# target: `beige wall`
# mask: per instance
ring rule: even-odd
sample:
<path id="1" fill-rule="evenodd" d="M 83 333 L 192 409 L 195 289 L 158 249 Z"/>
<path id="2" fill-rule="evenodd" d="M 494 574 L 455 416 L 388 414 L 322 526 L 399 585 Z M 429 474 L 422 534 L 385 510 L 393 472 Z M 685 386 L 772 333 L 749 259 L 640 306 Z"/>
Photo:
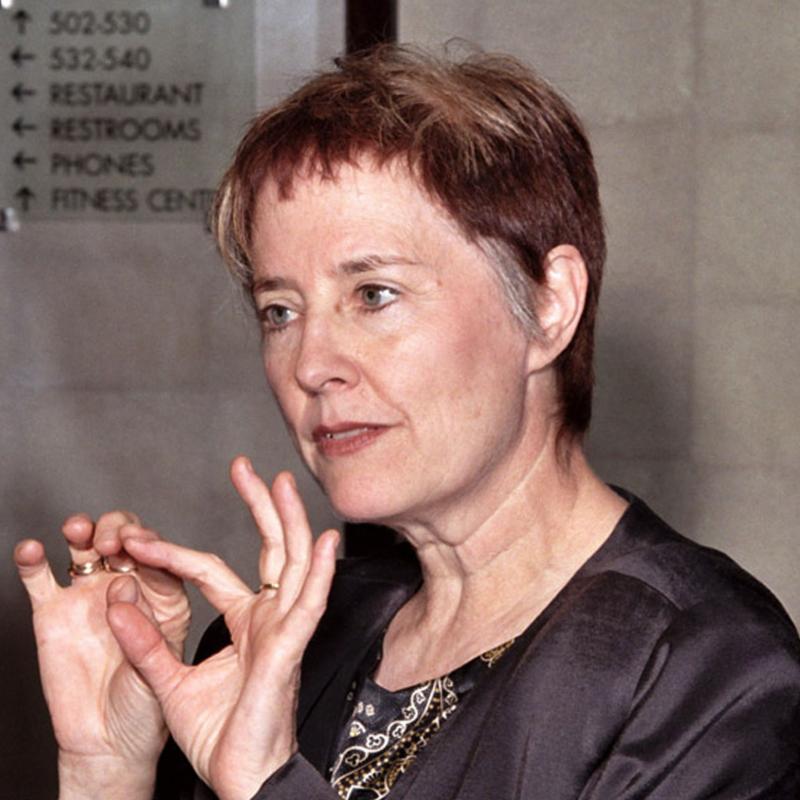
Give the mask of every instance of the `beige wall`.
<path id="1" fill-rule="evenodd" d="M 406 0 L 400 4 L 400 37 L 432 46 L 457 36 L 522 57 L 567 93 L 587 123 L 596 153 L 609 232 L 609 257 L 599 333 L 597 404 L 589 451 L 603 477 L 638 492 L 669 521 L 695 539 L 727 551 L 772 588 L 796 620 L 800 622 L 800 378 L 800 137 L 800 3 L 795 0 L 669 0 L 523 0 L 438 2 Z"/>

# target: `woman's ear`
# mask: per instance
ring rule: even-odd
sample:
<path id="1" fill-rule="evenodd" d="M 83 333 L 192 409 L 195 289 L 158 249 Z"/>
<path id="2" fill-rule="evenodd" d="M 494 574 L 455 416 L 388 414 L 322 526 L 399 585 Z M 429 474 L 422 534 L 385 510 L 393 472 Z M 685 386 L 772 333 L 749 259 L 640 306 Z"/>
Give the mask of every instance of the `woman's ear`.
<path id="1" fill-rule="evenodd" d="M 529 369 L 533 371 L 540 370 L 552 363 L 568 345 L 574 335 L 584 309 L 588 279 L 585 263 L 579 250 L 571 245 L 559 245 L 551 250 L 544 258 L 545 281 L 536 288 L 536 314 L 539 332 L 532 340 L 529 355 Z"/>

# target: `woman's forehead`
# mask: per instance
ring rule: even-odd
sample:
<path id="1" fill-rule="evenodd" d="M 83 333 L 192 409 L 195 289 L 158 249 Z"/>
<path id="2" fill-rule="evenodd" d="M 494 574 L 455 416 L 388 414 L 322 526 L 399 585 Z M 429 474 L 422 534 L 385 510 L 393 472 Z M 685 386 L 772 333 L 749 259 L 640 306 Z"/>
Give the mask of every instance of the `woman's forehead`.
<path id="1" fill-rule="evenodd" d="M 415 248 L 441 245 L 468 244 L 452 217 L 431 200 L 408 170 L 396 164 L 379 166 L 368 161 L 356 165 L 343 164 L 331 178 L 317 172 L 298 176 L 289 195 L 284 197 L 275 181 L 267 180 L 262 187 L 257 200 L 252 239 L 254 264 L 286 248 L 300 247 L 304 250 L 327 250 L 333 247 L 343 249 L 336 255 L 340 259 L 348 258 L 347 247 L 380 253 L 388 248 L 410 259 Z"/>

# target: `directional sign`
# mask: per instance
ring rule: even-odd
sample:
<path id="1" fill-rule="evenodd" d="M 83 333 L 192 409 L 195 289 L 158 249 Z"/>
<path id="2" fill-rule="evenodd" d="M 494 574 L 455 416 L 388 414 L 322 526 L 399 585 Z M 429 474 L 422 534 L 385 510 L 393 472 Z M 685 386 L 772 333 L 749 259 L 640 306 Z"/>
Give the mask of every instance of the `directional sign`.
<path id="1" fill-rule="evenodd" d="M 20 170 L 24 170 L 26 165 L 32 165 L 37 163 L 37 159 L 33 157 L 26 155 L 24 151 L 20 150 L 14 157 L 12 163 Z"/>
<path id="2" fill-rule="evenodd" d="M 22 208 L 23 212 L 28 212 L 29 209 L 32 202 L 35 198 L 35 193 L 26 186 L 24 186 L 16 192 L 14 196 L 19 202 Z"/>
<path id="3" fill-rule="evenodd" d="M 11 127 L 16 134 L 21 137 L 25 135 L 26 131 L 34 131 L 38 128 L 36 125 L 25 121 L 22 117 L 18 117 L 13 123 Z"/>
<path id="4" fill-rule="evenodd" d="M 17 0 L 11 10 L 0 10 L 0 46 L 8 67 L 0 70 L 0 89 L 6 98 L 0 110 L 0 207 L 17 207 L 23 221 L 40 219 L 100 219 L 142 221 L 206 220 L 215 189 L 245 124 L 255 112 L 254 0 L 237 0 L 209 5 L 199 0 L 169 3 L 158 0 L 61 0 L 51 3 Z"/>
<path id="5" fill-rule="evenodd" d="M 28 87 L 21 83 L 17 83 L 13 88 L 11 92 L 12 96 L 19 102 L 24 102 L 26 97 L 32 97 L 36 95 L 36 90 Z"/>
<path id="6" fill-rule="evenodd" d="M 27 11 L 20 9 L 13 14 L 13 20 L 17 26 L 17 30 L 20 35 L 25 35 L 27 31 L 27 25 L 31 18 Z"/>
<path id="7" fill-rule="evenodd" d="M 11 53 L 10 57 L 17 67 L 22 67 L 26 61 L 31 61 L 35 59 L 35 54 L 30 52 L 26 52 L 23 48 L 18 46 Z"/>

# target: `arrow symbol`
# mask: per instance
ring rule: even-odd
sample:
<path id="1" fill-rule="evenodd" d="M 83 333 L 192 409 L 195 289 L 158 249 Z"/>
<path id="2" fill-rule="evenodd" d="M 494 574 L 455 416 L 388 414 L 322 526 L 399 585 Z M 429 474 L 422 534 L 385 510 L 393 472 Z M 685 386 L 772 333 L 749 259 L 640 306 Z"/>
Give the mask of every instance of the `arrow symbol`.
<path id="1" fill-rule="evenodd" d="M 14 196 L 19 199 L 22 206 L 23 211 L 26 212 L 29 210 L 30 202 L 35 198 L 35 194 L 27 187 L 22 187 L 16 192 Z"/>
<path id="2" fill-rule="evenodd" d="M 25 131 L 32 131 L 37 129 L 37 126 L 29 123 L 25 123 L 22 117 L 18 117 L 13 123 L 12 128 L 17 135 L 21 137 L 23 136 Z"/>
<path id="3" fill-rule="evenodd" d="M 17 67 L 21 67 L 24 61 L 36 59 L 33 53 L 25 53 L 19 45 L 12 52 L 10 57 Z"/>
<path id="4" fill-rule="evenodd" d="M 26 11 L 21 9 L 14 14 L 12 18 L 15 23 L 16 21 L 18 28 L 18 33 L 23 36 L 26 32 L 26 26 L 32 19 L 30 15 Z"/>
<path id="5" fill-rule="evenodd" d="M 11 93 L 15 98 L 19 102 L 23 102 L 26 96 L 33 96 L 37 93 L 35 90 L 27 88 L 21 83 L 17 83 L 13 88 Z"/>
<path id="6" fill-rule="evenodd" d="M 37 163 L 37 158 L 28 156 L 22 151 L 17 152 L 13 160 L 13 164 L 20 170 L 24 170 L 26 164 L 33 164 Z"/>

